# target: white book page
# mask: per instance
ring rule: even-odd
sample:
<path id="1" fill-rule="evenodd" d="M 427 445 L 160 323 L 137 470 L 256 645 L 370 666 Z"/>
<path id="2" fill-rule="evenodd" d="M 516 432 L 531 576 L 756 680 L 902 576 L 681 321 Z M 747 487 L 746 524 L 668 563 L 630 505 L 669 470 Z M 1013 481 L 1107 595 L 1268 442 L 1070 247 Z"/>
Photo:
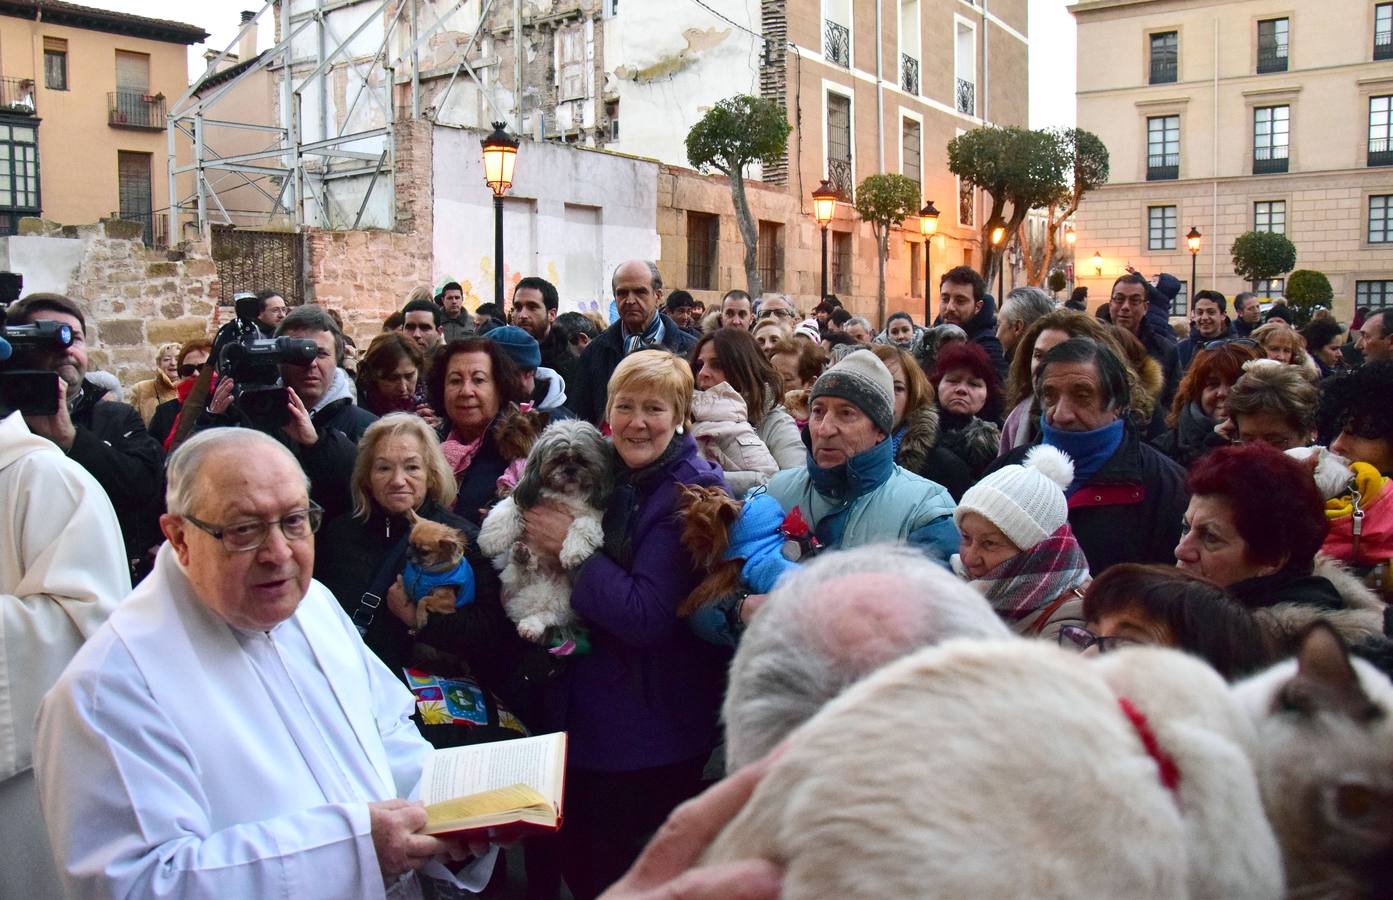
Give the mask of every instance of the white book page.
<path id="1" fill-rule="evenodd" d="M 560 778 L 563 767 L 557 762 L 565 740 L 564 732 L 515 740 L 435 751 L 427 758 L 422 777 L 421 798 L 427 805 L 521 783 L 538 791 L 554 805 L 559 806 L 562 787 Z"/>

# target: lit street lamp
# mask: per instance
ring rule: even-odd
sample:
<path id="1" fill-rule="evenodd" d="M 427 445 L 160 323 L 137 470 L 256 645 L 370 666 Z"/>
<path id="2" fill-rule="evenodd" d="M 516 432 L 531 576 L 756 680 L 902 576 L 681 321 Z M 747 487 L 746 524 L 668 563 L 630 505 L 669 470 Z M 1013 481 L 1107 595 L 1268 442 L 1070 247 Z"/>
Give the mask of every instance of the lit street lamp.
<path id="1" fill-rule="evenodd" d="M 1071 250 L 1071 252 L 1076 242 L 1077 236 L 1075 230 L 1072 225 L 1066 225 L 1064 236 L 1064 240 Z"/>
<path id="2" fill-rule="evenodd" d="M 1192 276 L 1190 282 L 1189 296 L 1193 298 L 1197 292 L 1196 278 L 1197 276 L 1197 255 L 1200 248 L 1202 235 L 1196 227 L 1192 226 L 1187 236 L 1187 244 L 1192 256 Z"/>
<path id="3" fill-rule="evenodd" d="M 819 298 L 819 304 L 828 296 L 828 259 L 827 236 L 828 228 L 834 216 L 838 193 L 825 178 L 812 193 L 815 218 L 821 230 L 821 290 Z"/>
<path id="4" fill-rule="evenodd" d="M 924 308 L 924 326 L 928 326 L 931 320 L 930 307 L 932 293 L 931 284 L 931 248 L 932 238 L 936 230 L 939 213 L 930 199 L 919 213 L 921 233 L 924 237 L 924 257 L 925 279 Z"/>
<path id="5" fill-rule="evenodd" d="M 1103 263 L 1103 259 L 1100 251 L 1094 253 L 1092 261 L 1097 277 L 1102 278 Z"/>
<path id="6" fill-rule="evenodd" d="M 515 160 L 519 144 L 504 131 L 505 123 L 493 122 L 494 132 L 482 140 L 482 149 L 486 184 L 492 189 L 494 196 L 495 228 L 495 302 L 502 311 L 504 304 L 503 210 L 503 195 L 510 189 L 513 178 Z"/>
<path id="7" fill-rule="evenodd" d="M 998 288 L 996 300 L 999 310 L 1002 302 L 1002 295 L 1004 288 L 1004 257 L 1001 252 L 1001 247 L 1006 231 L 1004 224 L 999 223 L 990 231 L 990 240 L 995 252 L 998 269 Z"/>

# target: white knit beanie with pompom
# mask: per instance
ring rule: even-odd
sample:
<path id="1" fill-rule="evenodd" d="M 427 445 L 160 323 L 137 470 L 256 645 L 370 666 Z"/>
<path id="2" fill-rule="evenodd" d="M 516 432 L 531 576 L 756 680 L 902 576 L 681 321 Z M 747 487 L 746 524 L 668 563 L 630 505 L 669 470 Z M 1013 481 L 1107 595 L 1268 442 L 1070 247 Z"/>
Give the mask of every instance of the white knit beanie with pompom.
<path id="1" fill-rule="evenodd" d="M 966 491 L 955 513 L 955 520 L 960 526 L 964 513 L 975 512 L 990 521 L 1021 550 L 1028 550 L 1050 536 L 1069 520 L 1065 491 L 1073 479 L 1074 466 L 1069 456 L 1051 445 L 1038 445 L 1029 450 L 1022 465 L 1006 466 L 988 475 Z"/>

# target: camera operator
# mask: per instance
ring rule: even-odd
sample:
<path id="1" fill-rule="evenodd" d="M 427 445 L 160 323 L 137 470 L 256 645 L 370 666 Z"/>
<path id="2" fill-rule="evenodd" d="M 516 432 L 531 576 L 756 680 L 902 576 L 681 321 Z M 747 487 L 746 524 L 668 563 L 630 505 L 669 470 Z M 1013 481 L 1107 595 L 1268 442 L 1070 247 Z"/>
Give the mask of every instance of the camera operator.
<path id="1" fill-rule="evenodd" d="M 309 305 L 297 307 L 287 314 L 275 330 L 275 337 L 307 339 L 318 345 L 318 355 L 307 365 L 284 364 L 279 367 L 282 381 L 289 390 L 289 423 L 271 434 L 288 446 L 311 479 L 311 497 L 331 516 L 346 511 L 349 505 L 349 485 L 356 456 L 356 442 L 377 416 L 355 405 L 347 375 L 340 367 L 344 350 L 344 337 L 331 317 L 320 307 Z M 223 424 L 254 425 L 245 417 L 238 417 L 232 401 L 235 385 L 231 377 L 220 379 L 207 409 Z"/>
<path id="2" fill-rule="evenodd" d="M 116 511 L 124 539 L 127 559 L 131 560 L 138 575 L 149 569 L 149 550 L 163 540 L 157 527 L 164 489 L 163 472 L 163 451 L 159 443 L 147 433 L 138 411 L 128 404 L 104 400 L 105 389 L 86 380 L 88 361 L 85 339 L 85 318 L 78 304 L 61 294 L 37 293 L 28 295 L 9 309 L 10 325 L 26 325 L 41 321 L 56 321 L 72 328 L 73 342 L 64 351 L 38 354 L 24 362 L 30 367 L 58 373 L 59 404 L 55 415 L 25 415 L 29 432 L 48 439 L 91 474 L 104 489 Z"/>

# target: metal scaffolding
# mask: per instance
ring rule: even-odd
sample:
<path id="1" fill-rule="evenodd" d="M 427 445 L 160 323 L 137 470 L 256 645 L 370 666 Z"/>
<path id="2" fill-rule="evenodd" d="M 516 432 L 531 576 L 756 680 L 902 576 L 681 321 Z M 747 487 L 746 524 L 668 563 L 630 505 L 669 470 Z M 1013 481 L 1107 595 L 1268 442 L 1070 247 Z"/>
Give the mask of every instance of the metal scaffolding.
<path id="1" fill-rule="evenodd" d="M 180 235 L 180 216 L 190 216 L 205 241 L 214 225 L 234 225 L 234 212 L 248 225 L 334 228 L 393 227 L 394 126 L 400 116 L 435 120 L 461 73 L 476 83 L 494 118 L 498 116 L 490 90 L 469 58 L 479 45 L 494 0 L 479 0 L 480 10 L 463 51 L 449 61 L 449 82 L 423 117 L 420 51 L 454 15 L 477 0 L 267 0 L 203 74 L 172 103 L 166 122 L 170 205 L 167 215 L 170 236 Z M 264 70 L 272 74 L 277 108 L 259 122 L 227 112 L 229 94 L 247 79 Z M 279 40 L 269 50 L 228 69 L 236 73 L 220 79 L 217 71 L 264 16 L 279 23 Z M 208 139 L 210 135 L 248 131 L 265 136 L 268 145 L 256 150 L 223 154 Z M 233 190 L 255 192 L 270 209 L 250 211 L 252 222 L 222 201 Z M 394 101 L 398 85 L 409 95 L 409 107 L 398 110 Z M 192 174 L 193 185 L 181 196 L 177 181 Z M 181 142 L 193 148 L 187 163 L 178 161 Z"/>

